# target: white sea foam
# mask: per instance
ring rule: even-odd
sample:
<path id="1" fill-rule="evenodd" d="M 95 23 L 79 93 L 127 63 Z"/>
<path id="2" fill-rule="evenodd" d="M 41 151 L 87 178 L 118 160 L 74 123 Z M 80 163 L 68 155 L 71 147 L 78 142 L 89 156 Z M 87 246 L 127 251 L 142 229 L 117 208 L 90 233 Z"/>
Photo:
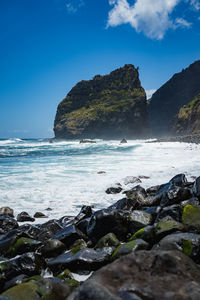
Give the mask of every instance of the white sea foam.
<path id="1" fill-rule="evenodd" d="M 82 205 L 94 205 L 95 209 L 106 207 L 118 199 L 123 197 L 123 194 L 113 195 L 107 195 L 105 192 L 106 188 L 120 182 L 126 190 L 130 185 L 124 185 L 124 178 L 128 176 L 135 176 L 144 175 L 151 178 L 142 180 L 141 186 L 147 187 L 169 181 L 173 176 L 179 173 L 185 173 L 190 181 L 191 176 L 200 176 L 200 159 L 199 155 L 200 145 L 180 143 L 146 143 L 143 141 L 130 141 L 126 144 L 121 145 L 115 141 L 99 141 L 95 144 L 81 144 L 77 141 L 69 142 L 65 141 L 51 144 L 47 141 L 39 140 L 41 141 L 16 141 L 12 146 L 5 150 L 5 145 L 0 146 L 0 206 L 9 206 L 13 208 L 16 214 L 25 210 L 32 215 L 37 211 L 42 211 L 50 218 L 58 218 L 64 215 L 73 215 L 77 214 Z M 98 171 L 105 171 L 106 173 L 97 175 Z M 45 211 L 48 207 L 52 208 L 52 211 Z M 45 222 L 42 218 L 39 222 Z"/>

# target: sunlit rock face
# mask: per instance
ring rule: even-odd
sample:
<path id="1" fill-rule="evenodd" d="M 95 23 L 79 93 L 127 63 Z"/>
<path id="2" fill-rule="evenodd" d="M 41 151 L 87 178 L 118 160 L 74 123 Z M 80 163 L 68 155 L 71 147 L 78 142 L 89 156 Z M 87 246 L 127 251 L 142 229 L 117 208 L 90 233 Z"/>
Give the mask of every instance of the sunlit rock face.
<path id="1" fill-rule="evenodd" d="M 174 130 L 173 126 L 174 120 L 179 112 L 180 108 L 188 103 L 194 99 L 200 92 L 200 59 L 189 66 L 189 67 L 176 74 L 160 88 L 154 93 L 150 101 L 149 107 L 150 123 L 151 128 L 153 136 L 165 136 L 173 134 L 179 134 L 179 131 L 179 130 Z M 181 132 L 185 130 L 180 130 Z"/>
<path id="2" fill-rule="evenodd" d="M 116 70 L 105 76 L 97 75 L 91 80 L 84 80 L 75 85 L 62 102 L 58 106 L 54 126 L 55 137 L 68 139 L 85 138 L 127 138 L 132 138 L 147 137 L 149 130 L 146 95 L 144 90 L 140 83 L 138 69 L 131 65 L 127 65 Z"/>

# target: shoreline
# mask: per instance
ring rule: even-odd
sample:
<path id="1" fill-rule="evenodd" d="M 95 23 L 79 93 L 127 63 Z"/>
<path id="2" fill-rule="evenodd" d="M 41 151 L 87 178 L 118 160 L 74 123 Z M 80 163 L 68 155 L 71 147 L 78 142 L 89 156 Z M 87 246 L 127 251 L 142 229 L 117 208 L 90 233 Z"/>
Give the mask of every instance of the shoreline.
<path id="1" fill-rule="evenodd" d="M 185 174 L 177 174 L 169 182 L 143 189 L 137 179 L 133 188 L 124 191 L 122 198 L 108 207 L 94 212 L 92 206 L 83 206 L 79 214 L 75 217 L 64 216 L 59 219 L 46 220 L 41 224 L 19 224 L 13 215 L 12 209 L 6 208 L 0 208 L 0 267 L 1 271 L 0 282 L 0 296 L 15 300 L 19 300 L 19 294 L 23 295 L 24 299 L 32 299 L 42 288 L 42 292 L 37 299 L 56 299 L 95 299 L 125 299 L 120 291 L 126 288 L 130 289 L 136 285 L 140 295 L 146 295 L 146 286 L 148 286 L 148 299 L 167 299 L 167 292 L 173 292 L 173 299 L 177 299 L 184 291 L 185 299 L 195 293 L 200 297 L 200 271 L 198 265 L 200 261 L 200 177 L 196 178 L 194 182 L 188 182 Z M 195 281 L 196 288 L 188 290 L 182 287 L 189 284 L 192 277 Z M 112 194 L 121 192 L 120 187 L 111 187 L 106 191 Z M 112 280 L 112 276 L 116 276 L 116 270 L 118 275 L 118 282 L 116 285 Z M 84 275 L 87 280 L 81 284 L 76 279 L 82 280 L 79 275 Z M 135 267 L 134 276 L 129 268 L 130 262 Z M 151 265 L 150 260 L 158 261 L 160 265 L 157 270 L 156 263 Z M 172 276 L 176 278 L 176 287 L 173 283 Z M 185 265 L 190 270 L 185 274 Z M 150 265 L 147 269 L 144 264 Z M 154 281 L 158 284 L 156 289 Z M 104 277 L 107 278 L 103 285 Z M 139 278 L 144 278 L 143 283 Z M 174 267 L 169 268 L 171 263 Z M 164 285 L 163 280 L 168 283 Z M 110 274 L 108 278 L 106 274 Z"/>

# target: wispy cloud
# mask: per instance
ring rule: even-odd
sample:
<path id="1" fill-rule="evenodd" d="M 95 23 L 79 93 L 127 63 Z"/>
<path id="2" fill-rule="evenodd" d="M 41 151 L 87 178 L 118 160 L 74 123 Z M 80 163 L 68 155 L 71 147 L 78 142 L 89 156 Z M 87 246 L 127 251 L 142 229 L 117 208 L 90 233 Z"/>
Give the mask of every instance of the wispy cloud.
<path id="1" fill-rule="evenodd" d="M 85 5 L 84 1 L 82 0 L 69 0 L 66 2 L 66 6 L 68 13 L 72 14 L 76 13 L 79 9 Z"/>
<path id="2" fill-rule="evenodd" d="M 147 90 L 145 91 L 147 96 L 147 100 L 148 98 L 149 100 L 156 91 L 156 89 L 149 89 L 151 90 Z"/>
<path id="3" fill-rule="evenodd" d="M 175 26 L 178 27 L 183 27 L 190 28 L 192 24 L 192 23 L 189 22 L 182 18 L 176 18 L 175 22 Z"/>
<path id="4" fill-rule="evenodd" d="M 192 24 L 185 19 L 180 17 L 173 20 L 172 14 L 176 7 L 182 0 L 135 0 L 133 6 L 126 0 L 109 0 L 109 4 L 113 6 L 109 13 L 107 27 L 114 27 L 123 24 L 129 24 L 139 33 L 141 32 L 149 38 L 154 39 L 161 40 L 169 28 L 176 30 L 179 26 L 180 27 L 190 28 Z M 191 7 L 195 8 L 195 10 L 200 10 L 200 1 L 196 0 L 184 0 Z"/>

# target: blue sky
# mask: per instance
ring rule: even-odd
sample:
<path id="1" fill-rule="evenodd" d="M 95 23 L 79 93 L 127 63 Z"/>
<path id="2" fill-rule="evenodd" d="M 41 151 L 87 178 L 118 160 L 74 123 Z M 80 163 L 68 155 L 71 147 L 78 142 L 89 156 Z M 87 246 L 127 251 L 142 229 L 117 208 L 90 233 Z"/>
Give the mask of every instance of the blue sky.
<path id="1" fill-rule="evenodd" d="M 200 59 L 200 0 L 111 0 L 0 0 L 0 104 L 0 138 L 15 137 L 48 137 L 53 136 L 52 129 L 57 106 L 75 84 L 82 79 L 90 79 L 96 74 L 105 74 L 128 63 L 139 66 L 141 82 L 146 91 L 157 89 L 175 73 L 180 71 L 196 60 Z"/>

